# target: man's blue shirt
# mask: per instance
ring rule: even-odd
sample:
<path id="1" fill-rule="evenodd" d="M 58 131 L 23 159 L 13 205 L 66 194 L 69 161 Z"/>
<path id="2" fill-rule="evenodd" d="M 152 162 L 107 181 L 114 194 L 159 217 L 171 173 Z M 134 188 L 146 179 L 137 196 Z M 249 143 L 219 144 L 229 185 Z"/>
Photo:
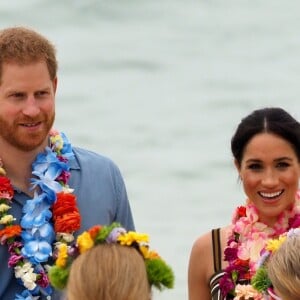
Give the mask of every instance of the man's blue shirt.
<path id="1" fill-rule="evenodd" d="M 109 224 L 113 222 L 118 222 L 128 230 L 134 230 L 134 224 L 125 186 L 122 176 L 118 168 L 109 158 L 81 148 L 73 147 L 73 151 L 75 155 L 75 159 L 70 162 L 71 177 L 68 183 L 69 187 L 73 189 L 77 199 L 77 203 L 81 216 L 81 227 L 77 234 L 97 224 Z M 6 245 L 0 245 L 0 300 L 14 300 L 17 293 L 21 293 L 24 289 L 15 279 L 13 269 L 8 267 L 8 250 Z M 22 209 L 25 203 L 30 197 L 22 192 L 15 190 L 15 194 L 10 212 L 16 219 L 19 224 L 22 215 Z M 52 296 L 53 300 L 59 299 L 59 293 L 55 292 Z"/>

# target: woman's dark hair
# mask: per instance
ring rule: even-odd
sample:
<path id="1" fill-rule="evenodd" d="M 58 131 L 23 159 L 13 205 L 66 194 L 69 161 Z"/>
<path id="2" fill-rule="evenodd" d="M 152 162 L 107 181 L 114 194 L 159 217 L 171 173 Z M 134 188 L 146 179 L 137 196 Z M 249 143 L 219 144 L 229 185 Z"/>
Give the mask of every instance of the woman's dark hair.
<path id="1" fill-rule="evenodd" d="M 252 137 L 260 133 L 271 133 L 276 135 L 284 139 L 291 144 L 296 154 L 299 161 L 300 161 L 300 123 L 289 114 L 284 109 L 275 107 L 269 107 L 271 108 L 266 108 L 255 110 L 249 115 L 242 119 L 238 126 L 236 131 L 231 140 L 231 150 L 234 157 L 238 164 L 241 165 L 242 160 L 245 148 Z"/>

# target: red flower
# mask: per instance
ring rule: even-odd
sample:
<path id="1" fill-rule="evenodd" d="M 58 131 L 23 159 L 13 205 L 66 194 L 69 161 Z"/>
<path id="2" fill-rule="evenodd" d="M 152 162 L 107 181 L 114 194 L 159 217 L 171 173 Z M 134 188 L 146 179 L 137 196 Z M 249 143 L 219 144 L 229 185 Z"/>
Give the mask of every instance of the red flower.
<path id="1" fill-rule="evenodd" d="M 61 192 L 57 194 L 57 199 L 52 208 L 53 212 L 54 227 L 56 232 L 62 232 L 71 233 L 79 229 L 81 220 L 80 214 L 78 209 L 76 205 L 76 199 L 75 195 L 68 193 Z"/>
<path id="2" fill-rule="evenodd" d="M 6 198 L 10 199 L 12 198 L 14 194 L 14 190 L 13 189 L 10 181 L 9 178 L 8 178 L 4 176 L 0 176 L 0 198 Z"/>
<path id="3" fill-rule="evenodd" d="M 245 217 L 246 215 L 246 207 L 244 206 L 240 206 L 237 208 L 238 212 L 237 210 L 238 218 Z"/>

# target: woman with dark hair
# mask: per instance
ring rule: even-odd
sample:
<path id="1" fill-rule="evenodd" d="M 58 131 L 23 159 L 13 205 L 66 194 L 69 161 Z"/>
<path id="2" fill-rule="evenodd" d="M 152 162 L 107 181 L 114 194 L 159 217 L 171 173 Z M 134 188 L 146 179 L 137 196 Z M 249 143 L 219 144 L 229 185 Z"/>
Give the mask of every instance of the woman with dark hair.
<path id="1" fill-rule="evenodd" d="M 200 237 L 195 241 L 191 251 L 188 274 L 189 300 L 246 299 L 264 299 L 264 295 L 251 285 L 251 280 L 257 269 L 257 263 L 260 258 L 260 252 L 265 246 L 268 239 L 277 237 L 290 229 L 300 225 L 300 198 L 297 192 L 299 187 L 300 167 L 300 123 L 282 108 L 264 108 L 254 111 L 240 122 L 231 141 L 231 148 L 235 165 L 247 199 L 243 205 L 238 207 L 234 212 L 231 225 L 222 228 L 214 229 Z"/>

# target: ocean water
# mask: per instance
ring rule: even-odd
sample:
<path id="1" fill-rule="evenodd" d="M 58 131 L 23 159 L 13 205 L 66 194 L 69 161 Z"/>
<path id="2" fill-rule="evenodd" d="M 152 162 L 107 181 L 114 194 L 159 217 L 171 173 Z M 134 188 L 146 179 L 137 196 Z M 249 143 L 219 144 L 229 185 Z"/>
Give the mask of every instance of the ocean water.
<path id="1" fill-rule="evenodd" d="M 214 227 L 225 225 L 230 221 L 232 212 L 235 206 L 244 202 L 245 197 L 237 179 L 230 152 L 230 139 L 240 119 L 254 109 L 266 106 L 281 106 L 300 119 L 299 99 L 300 95 L 300 20 L 298 16 L 300 3 L 294 0 L 288 1 L 229 0 L 225 1 L 167 0 L 156 1 L 136 0 L 101 1 L 91 0 L 56 1 L 42 0 L 12 0 L 0 3 L 0 27 L 23 25 L 32 27 L 49 37 L 57 47 L 60 67 L 57 100 L 56 128 L 65 132 L 73 143 L 102 153 L 112 158 L 119 166 L 123 174 L 135 219 L 137 230 L 150 234 L 152 248 L 156 249 L 174 269 L 176 280 L 174 289 L 153 294 L 156 300 L 187 299 L 187 269 L 190 250 L 195 238 Z"/>

